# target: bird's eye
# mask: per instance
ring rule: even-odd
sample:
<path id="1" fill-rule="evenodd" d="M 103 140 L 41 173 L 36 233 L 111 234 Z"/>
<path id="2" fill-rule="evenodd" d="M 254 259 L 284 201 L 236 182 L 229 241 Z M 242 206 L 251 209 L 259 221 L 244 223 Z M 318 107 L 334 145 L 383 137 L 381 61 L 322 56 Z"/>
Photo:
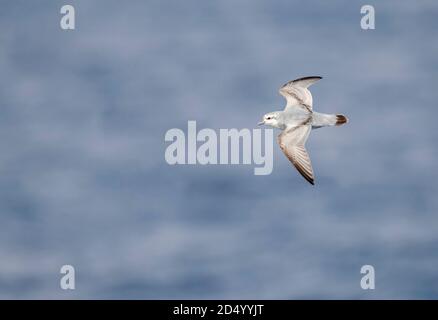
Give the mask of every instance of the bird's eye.
<path id="1" fill-rule="evenodd" d="M 272 117 L 267 117 L 267 120 L 270 120 L 271 118 Z"/>

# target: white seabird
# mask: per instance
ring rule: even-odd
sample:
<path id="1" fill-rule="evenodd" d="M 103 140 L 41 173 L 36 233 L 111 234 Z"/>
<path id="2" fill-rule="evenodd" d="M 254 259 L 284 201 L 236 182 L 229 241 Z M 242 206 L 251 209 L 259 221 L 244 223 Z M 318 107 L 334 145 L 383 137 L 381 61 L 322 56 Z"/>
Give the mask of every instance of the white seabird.
<path id="1" fill-rule="evenodd" d="M 287 103 L 284 111 L 276 111 L 265 114 L 262 121 L 258 125 L 268 125 L 282 130 L 277 139 L 281 149 L 294 166 L 307 181 L 314 185 L 314 175 L 311 163 L 310 158 L 305 148 L 306 141 L 312 129 L 328 126 L 338 126 L 347 123 L 348 119 L 344 115 L 338 114 L 324 114 L 313 111 L 312 102 L 312 96 L 310 92 L 307 88 L 314 83 L 323 78 L 318 76 L 311 76 L 290 81 L 284 85 L 279 89 L 279 93 L 286 98 Z"/>

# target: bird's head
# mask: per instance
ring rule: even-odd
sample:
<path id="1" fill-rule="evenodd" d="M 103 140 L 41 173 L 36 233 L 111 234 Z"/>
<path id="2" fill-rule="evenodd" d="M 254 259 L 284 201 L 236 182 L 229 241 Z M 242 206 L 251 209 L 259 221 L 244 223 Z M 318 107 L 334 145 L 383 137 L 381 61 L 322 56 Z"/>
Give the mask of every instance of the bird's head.
<path id="1" fill-rule="evenodd" d="M 259 125 L 268 125 L 272 127 L 279 128 L 280 128 L 279 120 L 280 112 L 270 112 L 272 113 L 268 113 L 263 116 L 263 120 L 262 121 L 257 124 Z"/>

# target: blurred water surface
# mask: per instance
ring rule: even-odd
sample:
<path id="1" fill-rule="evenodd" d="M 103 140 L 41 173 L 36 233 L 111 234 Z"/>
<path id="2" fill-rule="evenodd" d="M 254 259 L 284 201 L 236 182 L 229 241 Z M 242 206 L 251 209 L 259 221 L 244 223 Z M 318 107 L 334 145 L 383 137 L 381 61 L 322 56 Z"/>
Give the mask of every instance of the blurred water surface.
<path id="1" fill-rule="evenodd" d="M 232 298 L 279 299 L 304 298 L 438 298 L 438 278 L 437 119 L 438 5 L 435 1 L 371 1 L 376 10 L 376 30 L 365 31 L 360 28 L 360 4 L 350 1 L 199 1 L 136 1 L 70 0 L 76 11 L 76 31 L 64 31 L 59 28 L 60 10 L 65 1 L 17 1 L 2 1 L 0 19 L 0 298 Z M 312 87 L 315 111 L 345 113 L 351 120 L 347 126 L 312 131 L 308 144 L 316 175 L 316 187 L 310 186 L 298 175 L 276 145 L 273 175 L 253 176 L 253 166 L 169 166 L 164 159 L 164 133 L 172 127 L 186 129 L 188 120 L 196 120 L 199 128 L 253 128 L 265 112 L 281 109 L 284 102 L 276 89 L 286 81 L 306 75 L 322 75 L 324 79 Z M 60 266 L 71 263 L 76 269 L 76 290 L 67 292 L 59 289 Z M 360 266 L 370 264 L 376 268 L 376 291 L 363 291 L 360 287 Z"/>

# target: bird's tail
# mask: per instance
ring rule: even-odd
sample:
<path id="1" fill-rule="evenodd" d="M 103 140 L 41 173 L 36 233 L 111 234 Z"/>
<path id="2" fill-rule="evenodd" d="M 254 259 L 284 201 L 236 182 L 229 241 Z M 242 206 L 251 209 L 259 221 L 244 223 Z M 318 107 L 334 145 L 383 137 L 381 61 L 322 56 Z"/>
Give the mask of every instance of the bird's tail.
<path id="1" fill-rule="evenodd" d="M 348 118 L 345 116 L 341 114 L 337 114 L 336 116 L 336 120 L 335 125 L 338 126 L 345 124 L 348 122 Z"/>
<path id="2" fill-rule="evenodd" d="M 313 115 L 313 126 L 317 128 L 321 127 L 330 126 L 339 126 L 344 124 L 348 122 L 348 118 L 345 116 L 341 114 L 326 114 L 314 112 Z"/>

